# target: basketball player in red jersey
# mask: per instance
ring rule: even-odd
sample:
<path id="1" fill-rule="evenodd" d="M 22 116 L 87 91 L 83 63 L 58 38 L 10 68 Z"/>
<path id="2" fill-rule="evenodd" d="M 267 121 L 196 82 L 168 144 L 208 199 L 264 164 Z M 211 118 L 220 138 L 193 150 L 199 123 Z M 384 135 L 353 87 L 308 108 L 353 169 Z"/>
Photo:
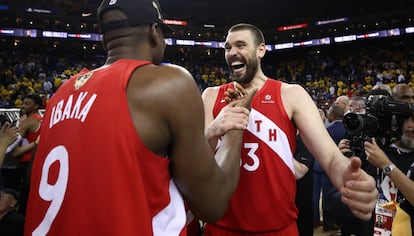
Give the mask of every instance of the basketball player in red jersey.
<path id="1" fill-rule="evenodd" d="M 266 51 L 265 41 L 262 32 L 257 27 L 249 24 L 239 24 L 230 28 L 225 43 L 225 58 L 229 67 L 234 80 L 241 85 L 240 89 L 250 91 L 258 89 L 252 101 L 248 127 L 244 134 L 241 154 L 240 179 L 237 189 L 231 200 L 230 205 L 224 216 L 214 224 L 206 224 L 205 235 L 269 235 L 292 236 L 299 235 L 296 224 L 297 210 L 295 203 L 296 186 L 293 159 L 293 152 L 295 148 L 295 135 L 298 130 L 303 141 L 308 149 L 328 174 L 332 182 L 342 192 L 344 203 L 348 205 L 354 214 L 360 218 L 368 220 L 372 213 L 377 195 L 374 179 L 368 175 L 360 168 L 361 162 L 358 157 L 354 157 L 350 160 L 343 156 L 327 132 L 320 118 L 317 108 L 310 97 L 301 86 L 289 84 L 268 78 L 261 70 L 261 60 L 264 56 Z M 202 93 L 206 115 L 205 124 L 207 136 L 212 147 L 218 147 L 222 145 L 220 137 L 227 131 L 227 122 L 237 115 L 225 105 L 229 98 L 225 91 L 233 91 L 235 86 L 231 83 L 221 86 L 208 88 Z"/>
<path id="2" fill-rule="evenodd" d="M 232 128 L 224 135 L 223 144 L 215 155 L 221 162 L 216 162 L 212 151 L 204 135 L 204 112 L 200 93 L 193 77 L 184 68 L 174 65 L 160 66 L 166 46 L 163 31 L 169 30 L 163 23 L 160 6 L 156 0 L 104 0 L 98 10 L 98 22 L 103 33 L 103 41 L 107 54 L 106 65 L 94 70 L 84 70 L 63 84 L 49 102 L 45 112 L 40 141 L 33 165 L 29 200 L 24 235 L 132 235 L 185 235 L 186 214 L 184 200 L 197 218 L 213 222 L 223 214 L 238 182 L 242 133 L 248 124 L 249 105 L 253 94 L 247 95 L 246 99 L 228 104 L 238 113 L 238 119 L 232 121 Z"/>
<path id="3" fill-rule="evenodd" d="M 10 169 L 6 170 L 8 174 L 15 172 L 18 175 L 11 175 L 17 177 L 16 182 L 20 193 L 19 206 L 18 210 L 21 214 L 25 214 L 26 207 L 29 190 L 29 182 L 30 162 L 33 157 L 33 151 L 37 145 L 43 118 L 39 112 L 39 110 L 42 106 L 43 102 L 40 96 L 36 94 L 31 94 L 24 97 L 21 112 L 21 117 L 17 122 L 20 132 L 19 137 L 15 144 L 10 154 L 11 157 L 16 158 L 22 163 L 20 168 Z"/>
<path id="4" fill-rule="evenodd" d="M 12 153 L 13 156 L 18 156 L 23 155 L 19 160 L 22 162 L 29 162 L 32 157 L 32 151 L 38 143 L 36 141 L 40 133 L 40 130 L 43 118 L 39 112 L 39 110 L 42 106 L 42 100 L 40 96 L 36 94 L 30 94 L 24 98 L 21 111 L 22 115 L 26 117 L 20 121 L 18 126 L 19 126 L 21 136 L 26 139 L 28 143 L 22 146 L 15 148 Z"/>

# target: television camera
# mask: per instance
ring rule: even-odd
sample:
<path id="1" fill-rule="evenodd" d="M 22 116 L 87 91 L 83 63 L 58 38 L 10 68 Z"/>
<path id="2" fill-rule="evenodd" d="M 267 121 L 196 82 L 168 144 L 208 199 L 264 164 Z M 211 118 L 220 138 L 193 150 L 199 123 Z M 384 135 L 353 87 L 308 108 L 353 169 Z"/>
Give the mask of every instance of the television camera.
<path id="1" fill-rule="evenodd" d="M 366 114 L 349 113 L 344 116 L 343 123 L 349 135 L 351 151 L 353 151 L 347 155 L 355 155 L 360 157 L 364 155 L 364 141 L 371 141 L 373 137 L 380 146 L 384 147 L 397 140 L 401 134 L 404 120 L 414 114 L 414 105 L 392 100 L 390 97 L 382 95 L 372 95 L 368 97 L 366 104 Z"/>

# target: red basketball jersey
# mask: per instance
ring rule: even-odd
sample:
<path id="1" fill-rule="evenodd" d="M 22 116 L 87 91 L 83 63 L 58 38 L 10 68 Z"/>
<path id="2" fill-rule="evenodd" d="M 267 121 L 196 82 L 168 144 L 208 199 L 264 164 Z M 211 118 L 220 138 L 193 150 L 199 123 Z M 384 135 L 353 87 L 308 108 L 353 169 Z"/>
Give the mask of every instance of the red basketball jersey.
<path id="1" fill-rule="evenodd" d="M 28 133 L 25 138 L 28 140 L 28 143 L 34 142 L 38 137 L 40 133 L 40 129 L 42 122 L 43 117 L 39 114 L 32 114 L 29 116 L 35 119 L 39 122 L 39 125 L 37 129 L 33 132 Z M 32 151 L 30 151 L 26 153 L 18 160 L 21 162 L 27 162 L 31 160 L 32 156 Z"/>
<path id="2" fill-rule="evenodd" d="M 85 70 L 64 83 L 48 104 L 41 130 L 41 139 L 33 165 L 30 191 L 25 228 L 25 235 L 123 235 L 184 235 L 185 220 L 185 211 L 183 201 L 169 174 L 169 159 L 153 153 L 143 144 L 135 130 L 129 110 L 126 92 L 127 84 L 132 73 L 136 68 L 149 62 L 129 60 L 119 60 L 111 65 L 90 71 Z"/>
<path id="3" fill-rule="evenodd" d="M 296 181 L 294 176 L 293 155 L 295 148 L 295 139 L 296 129 L 289 118 L 282 103 L 281 94 L 281 82 L 269 78 L 264 85 L 255 95 L 252 101 L 248 129 L 244 132 L 241 156 L 240 179 L 237 189 L 231 200 L 230 206 L 224 216 L 215 225 L 219 228 L 242 232 L 270 232 L 280 230 L 295 222 L 297 215 L 297 209 L 295 205 Z M 214 118 L 225 105 L 224 94 L 228 87 L 233 85 L 232 83 L 221 86 L 213 111 Z M 207 225 L 206 231 L 210 230 Z"/>

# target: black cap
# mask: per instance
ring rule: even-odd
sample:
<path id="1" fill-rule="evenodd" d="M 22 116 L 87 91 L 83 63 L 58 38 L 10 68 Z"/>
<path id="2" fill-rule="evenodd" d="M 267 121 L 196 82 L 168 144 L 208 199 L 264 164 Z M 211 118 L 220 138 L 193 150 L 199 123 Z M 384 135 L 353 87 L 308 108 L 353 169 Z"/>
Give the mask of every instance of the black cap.
<path id="1" fill-rule="evenodd" d="M 98 23 L 102 33 L 105 33 L 117 29 L 127 27 L 157 23 L 162 26 L 164 31 L 170 33 L 174 31 L 171 27 L 167 26 L 164 22 L 159 2 L 156 0 L 103 0 L 99 7 L 97 11 Z M 124 20 L 111 22 L 104 24 L 102 22 L 102 17 L 104 12 L 111 9 L 118 9 L 124 12 L 128 19 Z"/>

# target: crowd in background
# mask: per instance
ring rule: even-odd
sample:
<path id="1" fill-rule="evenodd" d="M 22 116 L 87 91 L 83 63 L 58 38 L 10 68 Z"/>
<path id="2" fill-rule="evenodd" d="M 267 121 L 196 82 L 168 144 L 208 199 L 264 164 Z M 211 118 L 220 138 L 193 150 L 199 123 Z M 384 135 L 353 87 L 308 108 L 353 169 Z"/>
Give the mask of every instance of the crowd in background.
<path id="1" fill-rule="evenodd" d="M 375 84 L 387 84 L 392 88 L 398 83 L 406 83 L 414 87 L 414 48 L 407 42 L 396 41 L 370 45 L 348 45 L 336 48 L 317 50 L 310 50 L 299 53 L 290 51 L 282 52 L 268 52 L 263 63 L 263 67 L 267 74 L 276 79 L 291 83 L 298 83 L 306 88 L 320 108 L 329 104 L 337 97 L 343 95 L 349 96 L 366 94 Z M 0 108 L 19 108 L 25 95 L 33 93 L 40 94 L 45 103 L 64 82 L 83 68 L 93 69 L 98 67 L 104 63 L 104 56 L 100 55 L 83 56 L 81 61 L 78 54 L 60 53 L 56 50 L 39 51 L 16 47 L 10 47 L 0 51 Z M 194 56 L 180 59 L 168 58 L 168 53 L 164 61 L 181 65 L 188 69 L 195 79 L 201 91 L 210 86 L 224 84 L 231 80 L 225 62 L 218 60 L 201 60 Z"/>
<path id="2" fill-rule="evenodd" d="M 338 47 L 304 50 L 300 51 L 268 52 L 262 63 L 264 73 L 272 78 L 287 82 L 300 84 L 305 88 L 319 107 L 326 111 L 332 106 L 338 105 L 338 97 L 345 96 L 350 98 L 364 97 L 371 91 L 374 86 L 382 84 L 388 85 L 391 90 L 398 84 L 407 84 L 414 89 L 414 47 L 407 41 L 402 40 L 386 41 L 370 45 L 366 44 L 357 45 L 353 44 Z M 102 55 L 94 54 L 81 56 L 75 52 L 68 54 L 51 49 L 35 50 L 27 50 L 21 47 L 5 47 L 0 53 L 0 108 L 22 108 L 24 100 L 29 94 L 39 94 L 42 99 L 43 104 L 41 108 L 45 108 L 49 98 L 56 92 L 63 83 L 84 68 L 94 69 L 104 64 L 106 58 Z M 208 60 L 191 55 L 184 56 L 183 58 L 171 57 L 167 54 L 164 63 L 174 63 L 185 67 L 193 76 L 201 91 L 208 87 L 227 83 L 232 80 L 225 62 L 221 59 Z M 312 220 L 307 220 L 317 227 L 322 223 L 311 215 Z M 324 231 L 330 231 L 339 229 L 329 225 L 324 225 Z M 309 192 L 302 197 L 312 198 L 313 193 Z M 348 108 L 343 110 L 341 119 L 348 110 Z M 311 166 L 310 171 L 310 178 L 312 178 L 313 170 Z M 306 226 L 299 225 L 299 229 Z M 333 114 L 332 110 L 328 115 Z M 319 204 L 319 194 L 317 198 Z M 320 209 L 318 205 L 316 211 Z"/>

